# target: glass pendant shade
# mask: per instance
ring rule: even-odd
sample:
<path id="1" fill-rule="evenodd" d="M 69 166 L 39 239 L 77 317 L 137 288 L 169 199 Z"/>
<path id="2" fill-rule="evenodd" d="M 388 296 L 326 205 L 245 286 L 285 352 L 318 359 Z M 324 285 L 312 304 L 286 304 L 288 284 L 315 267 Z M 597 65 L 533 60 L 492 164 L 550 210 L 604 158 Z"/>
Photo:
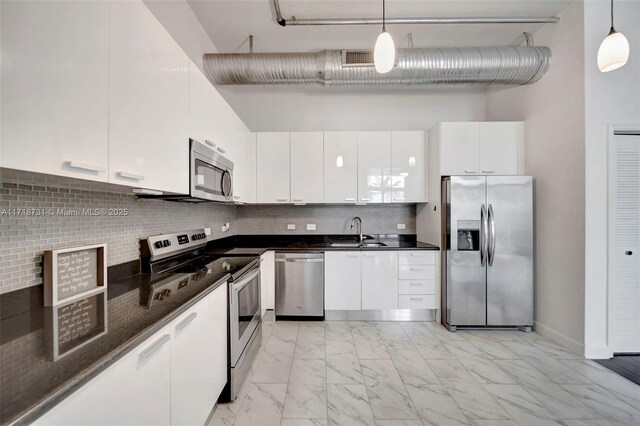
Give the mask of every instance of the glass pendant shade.
<path id="1" fill-rule="evenodd" d="M 374 50 L 374 62 L 375 68 L 378 73 L 386 73 L 392 70 L 394 65 L 396 52 L 394 43 L 391 36 L 388 32 L 384 31 L 378 36 Z"/>
<path id="2" fill-rule="evenodd" d="M 597 58 L 597 63 L 601 72 L 610 72 L 623 66 L 628 62 L 630 48 L 626 37 L 621 33 L 616 31 L 612 28 L 609 34 L 602 42 L 598 51 Z"/>

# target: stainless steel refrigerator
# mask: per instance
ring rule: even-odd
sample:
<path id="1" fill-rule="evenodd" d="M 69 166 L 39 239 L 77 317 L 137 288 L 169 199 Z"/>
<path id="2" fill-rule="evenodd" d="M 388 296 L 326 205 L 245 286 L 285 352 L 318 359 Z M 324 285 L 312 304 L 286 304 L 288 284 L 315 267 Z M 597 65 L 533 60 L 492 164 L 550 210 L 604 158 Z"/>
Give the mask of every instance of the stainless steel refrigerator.
<path id="1" fill-rule="evenodd" d="M 531 176 L 452 176 L 443 178 L 442 185 L 443 252 L 442 291 L 443 322 L 452 332 L 458 327 L 517 327 L 529 332 L 533 323 L 533 181 Z"/>

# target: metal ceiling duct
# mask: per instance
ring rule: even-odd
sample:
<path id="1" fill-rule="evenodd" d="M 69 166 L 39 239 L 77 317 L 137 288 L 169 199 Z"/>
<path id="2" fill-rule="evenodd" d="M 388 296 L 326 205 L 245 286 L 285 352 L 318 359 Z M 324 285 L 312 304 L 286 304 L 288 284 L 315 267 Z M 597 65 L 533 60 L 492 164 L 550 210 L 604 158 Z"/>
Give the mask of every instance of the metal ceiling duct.
<path id="1" fill-rule="evenodd" d="M 314 53 L 259 53 L 205 54 L 203 58 L 205 72 L 213 83 L 219 85 L 317 84 L 331 86 L 364 85 L 477 85 L 481 84 L 506 85 L 524 85 L 533 83 L 542 77 L 551 64 L 551 52 L 549 48 L 528 46 L 520 47 L 500 47 L 430 48 L 398 49 L 396 66 L 390 73 L 378 74 L 373 65 L 371 51 L 324 50 Z"/>

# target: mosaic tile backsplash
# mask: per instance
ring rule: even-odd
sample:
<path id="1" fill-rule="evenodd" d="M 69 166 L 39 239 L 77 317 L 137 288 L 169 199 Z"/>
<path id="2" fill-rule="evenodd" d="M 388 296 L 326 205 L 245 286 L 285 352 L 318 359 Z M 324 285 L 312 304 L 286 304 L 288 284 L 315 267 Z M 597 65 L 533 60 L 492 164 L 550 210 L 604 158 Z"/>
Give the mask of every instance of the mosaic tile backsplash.
<path id="1" fill-rule="evenodd" d="M 141 200 L 132 195 L 130 189 L 104 184 L 90 183 L 83 181 L 21 174 L 18 179 L 3 171 L 0 181 L 0 294 L 42 283 L 42 251 L 46 250 L 100 243 L 107 243 L 108 266 L 139 259 L 139 240 L 150 235 L 208 227 L 213 228 L 209 240 L 234 235 L 235 207 L 210 203 L 196 204 L 173 203 L 156 200 Z M 28 215 L 13 209 L 47 209 L 42 216 Z M 232 226 L 227 232 L 221 232 L 222 225 L 227 222 Z M 84 215 L 85 211 L 97 212 L 98 216 Z M 115 210 L 110 213 L 123 214 L 116 216 L 108 216 L 110 208 Z M 107 209 L 106 216 L 99 209 Z"/>
<path id="2" fill-rule="evenodd" d="M 370 205 L 362 206 L 350 205 L 309 205 L 301 206 L 279 205 L 241 205 L 237 207 L 236 215 L 236 234 L 242 235 L 263 234 L 348 234 L 355 232 L 349 229 L 352 218 L 358 215 L 362 220 L 363 232 L 371 234 L 416 234 L 416 207 L 414 203 L 393 205 Z M 316 224 L 316 231 L 307 231 L 307 224 Z M 295 230 L 287 230 L 288 223 L 296 226 Z M 397 224 L 405 224 L 405 230 L 397 229 Z"/>

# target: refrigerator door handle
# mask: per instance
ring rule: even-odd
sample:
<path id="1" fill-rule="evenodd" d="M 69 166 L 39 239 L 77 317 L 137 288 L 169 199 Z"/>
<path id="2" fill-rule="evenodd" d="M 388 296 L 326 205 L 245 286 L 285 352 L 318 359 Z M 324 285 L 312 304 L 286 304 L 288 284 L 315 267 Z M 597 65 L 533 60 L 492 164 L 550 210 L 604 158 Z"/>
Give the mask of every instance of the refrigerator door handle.
<path id="1" fill-rule="evenodd" d="M 489 204 L 488 211 L 489 233 L 488 256 L 488 264 L 491 268 L 493 265 L 495 254 L 495 238 L 496 240 L 495 222 L 493 208 L 491 204 Z"/>
<path id="2" fill-rule="evenodd" d="M 485 266 L 487 261 L 488 239 L 488 234 L 487 211 L 486 207 L 483 203 L 481 207 L 480 242 L 480 254 L 481 266 Z"/>

